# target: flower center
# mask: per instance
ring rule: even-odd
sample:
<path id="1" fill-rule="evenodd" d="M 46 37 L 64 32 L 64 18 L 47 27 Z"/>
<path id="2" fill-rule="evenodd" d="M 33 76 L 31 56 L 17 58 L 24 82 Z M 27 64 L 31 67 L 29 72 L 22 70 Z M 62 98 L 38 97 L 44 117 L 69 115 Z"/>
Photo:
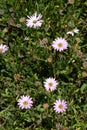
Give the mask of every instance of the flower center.
<path id="1" fill-rule="evenodd" d="M 73 30 L 70 31 L 74 33 L 74 28 Z"/>
<path id="2" fill-rule="evenodd" d="M 59 42 L 58 47 L 62 47 L 62 43 L 60 43 Z"/>
<path id="3" fill-rule="evenodd" d="M 35 20 L 33 20 L 33 23 L 36 24 L 38 22 Z"/>
<path id="4" fill-rule="evenodd" d="M 49 85 L 49 87 L 52 87 L 53 85 L 54 84 L 50 82 Z"/>
<path id="5" fill-rule="evenodd" d="M 58 107 L 58 108 L 62 109 L 63 107 L 63 105 L 61 103 Z"/>
<path id="6" fill-rule="evenodd" d="M 25 101 L 24 100 L 23 105 L 27 105 L 28 103 L 29 102 Z"/>

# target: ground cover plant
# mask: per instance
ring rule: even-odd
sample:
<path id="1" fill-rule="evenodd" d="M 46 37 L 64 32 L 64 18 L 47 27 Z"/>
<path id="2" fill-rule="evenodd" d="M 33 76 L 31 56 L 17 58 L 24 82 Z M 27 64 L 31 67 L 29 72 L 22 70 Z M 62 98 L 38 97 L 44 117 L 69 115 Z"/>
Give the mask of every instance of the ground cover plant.
<path id="1" fill-rule="evenodd" d="M 86 42 L 87 21 L 86 17 L 87 11 L 86 9 L 87 5 L 87 1 L 83 0 L 21 0 L 0 0 L 0 130 L 87 130 L 87 40 Z"/>

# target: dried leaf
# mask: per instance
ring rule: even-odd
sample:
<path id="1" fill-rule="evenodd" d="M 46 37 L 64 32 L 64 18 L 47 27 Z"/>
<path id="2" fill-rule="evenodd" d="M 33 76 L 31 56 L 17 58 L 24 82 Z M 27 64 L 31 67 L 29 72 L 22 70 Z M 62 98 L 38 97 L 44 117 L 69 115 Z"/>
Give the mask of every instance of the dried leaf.
<path id="1" fill-rule="evenodd" d="M 43 47 L 47 46 L 48 40 L 47 38 L 42 38 L 44 39 L 40 40 L 40 44 L 42 48 Z"/>
<path id="2" fill-rule="evenodd" d="M 77 44 L 81 42 L 80 38 L 76 38 L 76 40 Z"/>
<path id="3" fill-rule="evenodd" d="M 8 19 L 7 23 L 12 26 L 15 26 L 14 20 L 10 18 L 11 19 Z"/>
<path id="4" fill-rule="evenodd" d="M 0 15 L 3 15 L 4 14 L 4 10 L 0 10 Z"/>
<path id="5" fill-rule="evenodd" d="M 67 1 L 71 4 L 74 4 L 75 0 L 69 0 Z"/>
<path id="6" fill-rule="evenodd" d="M 17 29 L 18 28 L 21 28 L 21 24 L 16 24 Z"/>
<path id="7" fill-rule="evenodd" d="M 8 28 L 4 28 L 3 31 L 5 33 L 9 32 L 8 31 Z"/>
<path id="8" fill-rule="evenodd" d="M 49 106 L 48 103 L 44 103 L 43 106 L 44 109 L 48 109 Z"/>
<path id="9" fill-rule="evenodd" d="M 13 8 L 12 7 L 8 9 L 10 10 L 8 11 L 13 12 Z"/>
<path id="10" fill-rule="evenodd" d="M 25 17 L 22 17 L 18 20 L 22 23 L 25 22 Z"/>
<path id="11" fill-rule="evenodd" d="M 82 72 L 82 77 L 87 77 L 87 72 L 83 71 L 85 72 Z"/>
<path id="12" fill-rule="evenodd" d="M 21 76 L 20 74 L 14 74 L 14 77 L 15 81 L 19 80 Z"/>
<path id="13" fill-rule="evenodd" d="M 87 62 L 83 62 L 83 68 L 86 69 L 87 69 Z"/>
<path id="14" fill-rule="evenodd" d="M 47 60 L 48 62 L 52 63 L 53 61 L 53 59 L 51 55 Z"/>
<path id="15" fill-rule="evenodd" d="M 41 82 L 37 81 L 35 83 L 36 86 L 40 86 L 41 84 Z"/>

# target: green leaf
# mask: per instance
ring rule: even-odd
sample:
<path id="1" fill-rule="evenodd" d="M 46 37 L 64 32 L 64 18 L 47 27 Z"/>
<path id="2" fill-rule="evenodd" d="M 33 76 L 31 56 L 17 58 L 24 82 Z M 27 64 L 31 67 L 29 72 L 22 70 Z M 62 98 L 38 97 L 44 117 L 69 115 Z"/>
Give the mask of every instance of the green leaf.
<path id="1" fill-rule="evenodd" d="M 81 87 L 81 93 L 83 93 L 83 91 L 87 88 L 87 84 L 84 83 Z"/>

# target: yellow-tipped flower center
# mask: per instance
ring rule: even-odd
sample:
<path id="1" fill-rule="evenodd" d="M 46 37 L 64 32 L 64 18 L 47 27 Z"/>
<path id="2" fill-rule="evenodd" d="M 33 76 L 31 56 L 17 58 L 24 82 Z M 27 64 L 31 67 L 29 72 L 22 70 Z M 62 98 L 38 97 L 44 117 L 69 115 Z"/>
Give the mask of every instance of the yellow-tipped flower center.
<path id="1" fill-rule="evenodd" d="M 34 25 L 37 21 L 35 20 L 33 20 Z"/>
<path id="2" fill-rule="evenodd" d="M 51 88 L 53 85 L 53 83 L 50 82 L 49 85 Z"/>
<path id="3" fill-rule="evenodd" d="M 60 43 L 59 42 L 58 47 L 62 47 L 62 43 Z"/>
<path id="4" fill-rule="evenodd" d="M 28 103 L 29 102 L 25 101 L 24 100 L 23 105 L 27 105 Z"/>
<path id="5" fill-rule="evenodd" d="M 63 105 L 61 103 L 58 107 L 58 108 L 62 109 L 63 107 Z"/>

